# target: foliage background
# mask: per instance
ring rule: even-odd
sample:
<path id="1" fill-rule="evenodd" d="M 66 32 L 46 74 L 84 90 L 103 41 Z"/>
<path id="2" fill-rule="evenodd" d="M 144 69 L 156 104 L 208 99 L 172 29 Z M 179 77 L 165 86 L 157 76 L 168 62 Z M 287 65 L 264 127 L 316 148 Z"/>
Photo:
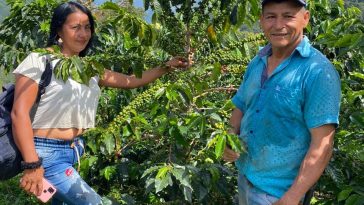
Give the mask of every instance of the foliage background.
<path id="1" fill-rule="evenodd" d="M 228 120 L 232 106 L 229 100 L 238 87 L 247 64 L 260 47 L 266 43 L 255 24 L 260 13 L 259 0 L 240 1 L 232 0 L 203 0 L 198 3 L 189 0 L 185 1 L 145 0 L 145 8 L 154 10 L 151 24 L 143 20 L 143 12 L 130 6 L 130 1 L 109 2 L 97 7 L 92 1 L 84 1 L 93 11 L 98 27 L 93 49 L 89 58 L 79 59 L 85 63 L 100 63 L 106 67 L 120 72 L 140 74 L 142 70 L 161 64 L 172 55 L 187 55 L 193 52 L 195 63 L 188 72 L 174 72 L 143 88 L 127 90 L 103 89 L 97 116 L 97 127 L 86 134 L 87 152 L 81 161 L 81 174 L 99 193 L 121 203 L 128 204 L 232 204 L 236 202 L 236 170 L 232 164 L 224 164 L 220 158 L 226 143 L 243 153 L 243 149 L 236 137 L 228 134 Z M 363 33 L 363 1 L 341 1 L 318 0 L 309 2 L 312 19 L 306 33 L 316 47 L 330 59 L 340 73 L 342 85 L 342 96 L 340 125 L 335 138 L 335 154 L 317 185 L 313 204 L 364 204 L 363 171 L 364 152 L 363 141 L 364 116 L 363 107 L 364 82 Z M 12 81 L 8 74 L 28 53 L 38 47 L 43 47 L 46 41 L 51 11 L 60 1 L 54 0 L 36 0 L 32 1 L 6 0 L 11 9 L 10 13 L 0 25 L 0 66 L 1 70 L 0 83 Z M 18 177 L 0 184 L 0 204 L 37 204 L 35 199 L 27 196 L 17 186 Z"/>

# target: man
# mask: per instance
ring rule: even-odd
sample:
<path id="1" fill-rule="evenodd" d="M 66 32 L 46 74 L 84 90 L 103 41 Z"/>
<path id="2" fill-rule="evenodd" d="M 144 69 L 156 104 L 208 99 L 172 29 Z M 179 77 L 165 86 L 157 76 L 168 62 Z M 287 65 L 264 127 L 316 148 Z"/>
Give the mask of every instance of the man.
<path id="1" fill-rule="evenodd" d="M 310 13 L 306 9 L 306 0 L 263 0 L 260 24 L 263 31 L 269 42 L 249 64 L 242 83 L 232 101 L 236 107 L 233 111 L 230 122 L 234 133 L 239 135 L 241 139 L 247 146 L 248 153 L 240 156 L 229 148 L 225 149 L 223 159 L 229 162 L 235 161 L 239 172 L 238 182 L 239 194 L 239 204 L 257 204 L 298 205 L 307 191 L 319 178 L 328 163 L 332 153 L 334 135 L 338 122 L 340 99 L 340 80 L 338 74 L 328 59 L 310 45 L 309 40 L 303 34 L 303 30 L 309 22 Z"/>

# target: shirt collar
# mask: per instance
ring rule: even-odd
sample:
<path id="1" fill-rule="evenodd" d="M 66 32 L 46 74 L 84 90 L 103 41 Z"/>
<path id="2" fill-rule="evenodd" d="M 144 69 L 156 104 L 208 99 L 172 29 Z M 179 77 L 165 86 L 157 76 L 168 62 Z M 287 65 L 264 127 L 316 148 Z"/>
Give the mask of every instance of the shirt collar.
<path id="1" fill-rule="evenodd" d="M 294 49 L 303 57 L 309 57 L 311 51 L 310 48 L 311 46 L 309 40 L 305 35 L 304 37 L 297 47 Z M 258 56 L 261 58 L 271 55 L 272 51 L 272 47 L 270 43 L 264 47 L 259 51 Z"/>

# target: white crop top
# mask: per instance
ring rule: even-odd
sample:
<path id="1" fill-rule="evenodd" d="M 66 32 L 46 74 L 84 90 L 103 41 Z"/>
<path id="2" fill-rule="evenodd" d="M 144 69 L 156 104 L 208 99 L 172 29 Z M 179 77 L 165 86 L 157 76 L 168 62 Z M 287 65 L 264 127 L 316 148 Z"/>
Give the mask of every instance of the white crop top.
<path id="1" fill-rule="evenodd" d="M 95 127 L 95 122 L 96 112 L 100 95 L 100 88 L 98 85 L 99 77 L 93 77 L 90 79 L 89 86 L 77 82 L 69 78 L 65 83 L 63 80 L 55 78 L 53 73 L 50 84 L 46 87 L 45 92 L 41 97 L 38 106 L 33 106 L 32 111 L 36 111 L 31 116 L 33 129 L 50 128 L 81 128 L 85 129 Z M 45 67 L 46 56 L 38 53 L 31 53 L 26 58 L 13 72 L 15 74 L 21 74 L 33 80 L 38 84 Z M 53 69 L 59 60 L 54 60 L 51 64 Z"/>

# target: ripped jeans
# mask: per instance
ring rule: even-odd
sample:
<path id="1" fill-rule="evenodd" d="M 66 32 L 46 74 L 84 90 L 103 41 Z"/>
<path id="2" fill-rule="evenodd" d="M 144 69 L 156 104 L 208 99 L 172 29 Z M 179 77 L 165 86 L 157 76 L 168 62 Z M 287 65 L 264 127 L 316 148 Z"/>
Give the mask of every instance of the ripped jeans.
<path id="1" fill-rule="evenodd" d="M 34 137 L 35 147 L 39 157 L 43 157 L 43 165 L 45 172 L 45 177 L 49 182 L 55 186 L 57 190 L 52 199 L 52 205 L 97 205 L 102 204 L 101 197 L 82 179 L 77 171 L 72 166 L 77 162 L 84 151 L 82 138 L 76 138 L 72 141 L 68 141 L 53 139 L 48 139 L 40 137 Z"/>

